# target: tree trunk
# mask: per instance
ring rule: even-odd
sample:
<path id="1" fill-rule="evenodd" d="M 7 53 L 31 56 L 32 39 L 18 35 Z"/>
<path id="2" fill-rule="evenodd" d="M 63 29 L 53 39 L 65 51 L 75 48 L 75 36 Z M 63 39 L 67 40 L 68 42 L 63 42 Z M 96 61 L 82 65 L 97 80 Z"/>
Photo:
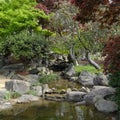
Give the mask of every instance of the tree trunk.
<path id="1" fill-rule="evenodd" d="M 70 50 L 70 58 L 73 64 L 78 66 L 79 65 L 77 59 L 76 59 L 73 47 L 71 47 Z"/>
<path id="2" fill-rule="evenodd" d="M 91 65 L 95 67 L 95 68 L 99 70 L 101 68 L 95 61 L 91 59 L 90 54 L 88 51 L 86 54 L 86 58 Z"/>

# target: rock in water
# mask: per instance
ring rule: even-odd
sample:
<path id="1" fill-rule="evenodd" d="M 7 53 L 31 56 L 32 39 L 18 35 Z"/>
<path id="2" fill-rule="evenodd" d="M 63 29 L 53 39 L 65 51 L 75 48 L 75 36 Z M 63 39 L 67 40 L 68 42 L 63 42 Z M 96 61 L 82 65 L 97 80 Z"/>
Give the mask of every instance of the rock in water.
<path id="1" fill-rule="evenodd" d="M 21 97 L 17 98 L 17 103 L 28 103 L 34 101 L 38 101 L 39 99 L 39 97 L 31 95 L 22 95 Z"/>
<path id="2" fill-rule="evenodd" d="M 84 94 L 85 95 L 87 94 L 84 92 L 74 91 L 70 91 L 72 92 L 68 92 L 66 96 L 66 100 L 68 101 L 77 102 L 83 101 Z"/>
<path id="3" fill-rule="evenodd" d="M 100 99 L 96 101 L 95 106 L 96 107 L 98 111 L 110 113 L 108 112 L 114 112 L 118 110 L 118 107 L 115 103 L 115 102 L 102 99 Z"/>
<path id="4" fill-rule="evenodd" d="M 98 96 L 98 95 L 102 97 L 103 98 L 109 95 L 113 95 L 115 93 L 115 89 L 111 87 L 103 86 L 94 86 L 93 88 L 95 89 L 93 89 L 86 95 L 85 95 L 84 99 L 86 102 L 86 103 L 90 104 L 94 104 L 94 100 L 93 102 L 94 97 Z"/>

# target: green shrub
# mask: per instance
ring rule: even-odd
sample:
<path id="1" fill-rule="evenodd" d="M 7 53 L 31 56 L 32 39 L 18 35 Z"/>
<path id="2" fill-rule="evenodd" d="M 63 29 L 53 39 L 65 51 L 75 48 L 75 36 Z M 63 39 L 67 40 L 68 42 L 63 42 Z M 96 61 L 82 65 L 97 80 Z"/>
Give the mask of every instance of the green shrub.
<path id="1" fill-rule="evenodd" d="M 31 90 L 26 93 L 29 94 L 36 96 L 36 94 L 37 94 L 35 90 Z"/>
<path id="2" fill-rule="evenodd" d="M 114 96 L 115 96 L 114 100 L 118 105 L 119 111 L 120 109 L 120 71 L 113 73 L 109 75 L 109 85 L 110 85 L 115 88 L 116 88 L 116 91 Z"/>
<path id="3" fill-rule="evenodd" d="M 38 82 L 32 83 L 31 86 L 41 86 L 41 84 L 38 80 Z"/>
<path id="4" fill-rule="evenodd" d="M 111 85 L 113 87 L 120 87 L 120 71 L 119 71 L 117 72 L 116 72 L 112 74 L 109 75 L 109 85 Z"/>
<path id="5" fill-rule="evenodd" d="M 119 111 L 120 109 L 120 88 L 118 88 L 120 87 L 116 88 L 115 97 L 115 102 L 117 103 Z"/>
<path id="6" fill-rule="evenodd" d="M 37 4 L 35 0 L 0 0 L 0 37 L 2 36 L 6 37 L 5 36 L 12 34 L 18 33 L 23 30 L 27 29 L 29 30 L 31 30 L 29 29 L 34 30 L 39 28 L 39 29 L 41 30 L 37 30 L 45 33 L 47 31 L 43 31 L 40 29 L 39 26 L 38 19 L 41 19 L 42 22 L 44 20 L 48 21 L 50 18 L 50 16 L 44 13 L 43 10 L 34 9 Z M 41 22 L 40 22 L 40 24 L 44 24 Z"/>
<path id="7" fill-rule="evenodd" d="M 21 58 L 27 58 L 29 59 L 35 57 L 39 57 L 43 56 L 46 51 L 47 51 L 50 44 L 50 43 L 43 35 L 35 33 L 30 34 L 30 33 L 27 32 L 29 31 L 24 31 L 20 32 L 21 33 L 15 35 L 11 35 L 5 38 L 3 42 L 2 40 L 0 43 L 0 53 L 3 55 L 8 55 L 12 54 L 14 58 L 20 59 Z M 45 47 L 45 51 L 44 49 Z"/>
<path id="8" fill-rule="evenodd" d="M 44 84 L 49 82 L 54 81 L 59 79 L 59 76 L 56 74 L 51 74 L 47 75 L 43 75 L 39 78 L 39 82 Z"/>
<path id="9" fill-rule="evenodd" d="M 8 91 L 7 91 L 4 96 L 5 101 L 6 100 L 10 100 L 12 97 L 12 92 Z"/>
<path id="10" fill-rule="evenodd" d="M 12 98 L 16 98 L 21 96 L 21 94 L 17 92 L 12 92 Z"/>
<path id="11" fill-rule="evenodd" d="M 13 98 L 13 99 L 21 96 L 21 94 L 17 92 L 13 92 L 7 91 L 5 95 L 4 94 L 4 99 L 7 100 L 9 100 Z"/>

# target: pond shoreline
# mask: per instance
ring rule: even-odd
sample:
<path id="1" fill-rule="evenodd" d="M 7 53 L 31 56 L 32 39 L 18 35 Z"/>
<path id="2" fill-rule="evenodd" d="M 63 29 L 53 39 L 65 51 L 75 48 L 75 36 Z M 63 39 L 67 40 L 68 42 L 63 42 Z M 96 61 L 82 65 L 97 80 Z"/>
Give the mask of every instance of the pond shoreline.
<path id="1" fill-rule="evenodd" d="M 14 105 L 25 105 L 30 104 L 44 98 L 45 100 L 50 101 L 63 103 L 61 102 L 68 102 L 68 104 L 73 104 L 73 106 L 80 107 L 86 107 L 93 106 L 94 110 L 95 108 L 97 113 L 99 110 L 101 114 L 105 114 L 109 115 L 113 114 L 117 112 L 117 107 L 115 103 L 109 100 L 108 96 L 110 95 L 110 96 L 114 94 L 115 90 L 107 85 L 107 83 L 106 76 L 102 74 L 96 74 L 85 71 L 81 71 L 81 73 L 80 74 L 76 73 L 73 66 L 70 66 L 68 70 L 63 71 L 59 74 L 58 71 L 56 75 L 47 68 L 43 67 L 39 67 L 40 73 L 44 71 L 45 79 L 43 76 L 42 81 L 44 80 L 44 83 L 48 79 L 61 78 L 58 80 L 49 81 L 47 85 L 47 83 L 39 84 L 38 81 L 40 75 L 34 74 L 20 75 L 22 74 L 13 74 L 15 78 L 17 77 L 17 79 L 11 79 L 10 78 L 6 81 L 5 82 L 5 86 L 6 90 L 0 91 L 2 100 L 4 101 L 0 103 L 1 112 L 2 111 L 15 108 L 14 107 Z M 11 99 L 11 95 L 15 98 L 16 99 Z M 7 99 L 5 101 L 4 97 L 5 98 Z M 55 76 L 57 75 L 58 77 Z M 106 97 L 107 99 L 104 98 Z"/>
<path id="2" fill-rule="evenodd" d="M 79 120 L 77 119 L 81 117 L 81 114 L 79 113 L 81 111 L 82 115 L 82 118 L 83 116 L 85 120 L 93 119 L 91 120 L 101 120 L 101 119 L 105 120 L 109 120 L 111 118 L 115 118 L 115 120 L 117 120 L 117 113 L 111 113 L 113 114 L 106 113 L 102 113 L 95 110 L 94 106 L 77 106 L 72 102 L 67 102 L 63 101 L 59 102 L 46 100 L 42 99 L 40 99 L 40 100 L 29 103 L 21 104 L 12 105 L 14 106 L 13 108 L 8 110 L 2 111 L 0 115 L 0 120 L 2 117 L 2 120 L 7 120 L 4 118 L 8 118 L 8 120 L 13 120 L 13 117 L 16 120 L 19 118 L 19 120 L 24 120 L 21 116 L 24 116 L 26 118 L 25 120 L 33 120 L 33 118 L 34 116 L 34 120 L 35 120 L 36 120 L 34 115 L 36 110 L 37 110 L 37 113 L 40 113 L 36 115 L 41 118 L 39 119 L 40 120 L 50 120 L 50 117 L 53 118 L 62 118 L 59 120 L 68 120 L 71 118 L 68 116 L 66 118 L 66 115 L 71 115 L 72 116 L 72 120 L 74 119 Z M 55 109 L 60 111 L 56 113 L 58 114 L 56 117 L 55 113 L 54 116 L 53 114 L 55 111 Z M 91 111 L 93 115 L 89 114 L 90 110 Z M 41 114 L 43 114 L 42 117 L 40 117 L 40 115 Z M 44 118 L 48 116 L 49 116 L 49 119 L 47 117 L 46 119 Z M 76 110 L 78 112 L 78 114 L 76 114 Z M 48 115 L 45 115 L 45 113 L 48 113 L 48 114 Z M 79 112 L 77 110 L 80 110 Z M 60 115 L 63 114 L 63 116 Z M 51 115 L 50 114 L 52 114 L 52 117 Z M 30 117 L 31 115 L 31 119 Z M 89 119 L 87 118 L 89 117 Z"/>

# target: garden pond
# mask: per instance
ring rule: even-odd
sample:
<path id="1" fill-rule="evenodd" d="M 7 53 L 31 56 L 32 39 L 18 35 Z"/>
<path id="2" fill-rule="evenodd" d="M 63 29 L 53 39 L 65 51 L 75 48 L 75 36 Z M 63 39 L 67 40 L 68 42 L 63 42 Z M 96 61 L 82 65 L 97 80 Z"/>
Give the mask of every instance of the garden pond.
<path id="1" fill-rule="evenodd" d="M 0 112 L 0 120 L 120 120 L 119 117 L 120 116 L 116 113 L 112 114 L 102 113 L 97 111 L 93 106 L 89 106 L 83 105 L 81 106 L 75 105 L 75 103 L 61 101 L 61 102 L 45 100 L 41 98 L 40 99 L 39 101 L 25 104 L 17 104 L 12 107 L 14 108 L 4 111 Z M 75 82 L 70 81 L 66 80 L 58 80 L 60 81 L 55 81 L 50 83 L 49 86 L 51 88 L 55 87 L 55 88 L 59 89 L 57 90 L 70 88 L 72 89 L 75 88 L 80 89 L 81 87 L 80 85 Z"/>
<path id="2" fill-rule="evenodd" d="M 77 106 L 73 103 L 63 102 L 58 102 L 52 101 L 40 100 L 40 101 L 27 104 L 21 104 L 15 105 L 13 109 L 0 112 L 0 120 L 119 120 L 118 116 L 115 114 L 110 114 L 98 112 L 94 107 L 88 106 Z"/>

